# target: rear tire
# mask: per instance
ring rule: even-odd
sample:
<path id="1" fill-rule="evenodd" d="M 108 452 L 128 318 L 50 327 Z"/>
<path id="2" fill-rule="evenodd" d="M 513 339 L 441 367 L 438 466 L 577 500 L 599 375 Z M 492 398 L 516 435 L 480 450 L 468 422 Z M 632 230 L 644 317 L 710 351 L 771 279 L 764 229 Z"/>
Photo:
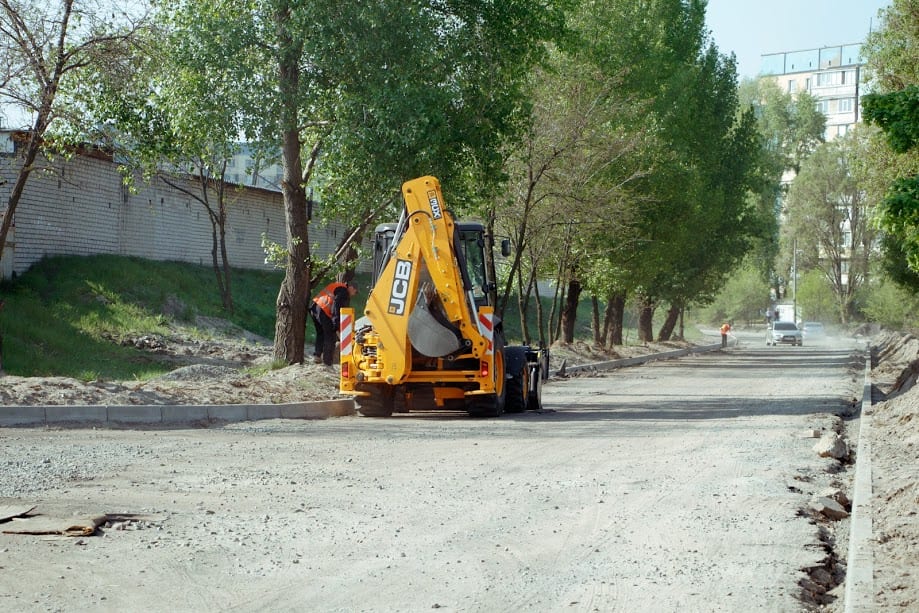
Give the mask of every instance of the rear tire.
<path id="1" fill-rule="evenodd" d="M 393 413 L 394 409 L 395 388 L 389 385 L 383 386 L 375 386 L 366 389 L 371 394 L 368 396 L 360 396 L 356 398 L 356 404 L 361 415 L 368 417 L 391 417 Z"/>
<path id="2" fill-rule="evenodd" d="M 473 396 L 467 400 L 467 410 L 470 415 L 476 417 L 498 417 L 504 413 L 507 389 L 507 384 L 505 377 L 504 357 L 502 351 L 496 351 L 494 360 L 495 366 L 495 379 L 496 393 L 487 395 Z"/>

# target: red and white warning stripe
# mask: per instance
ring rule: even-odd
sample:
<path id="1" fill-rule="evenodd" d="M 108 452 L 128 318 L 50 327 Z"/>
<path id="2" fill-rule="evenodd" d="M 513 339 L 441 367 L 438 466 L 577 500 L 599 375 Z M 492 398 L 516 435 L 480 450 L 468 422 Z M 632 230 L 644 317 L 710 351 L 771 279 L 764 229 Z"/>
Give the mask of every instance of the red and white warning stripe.
<path id="1" fill-rule="evenodd" d="M 493 353 L 494 323 L 493 325 L 494 314 L 491 312 L 482 312 L 480 311 L 478 315 L 478 319 L 477 323 L 480 334 L 487 340 L 486 355 L 490 355 Z"/>
<path id="2" fill-rule="evenodd" d="M 342 309 L 340 316 L 340 326 L 339 330 L 340 334 L 340 356 L 350 356 L 352 352 L 353 340 L 353 314 L 349 311 Z"/>

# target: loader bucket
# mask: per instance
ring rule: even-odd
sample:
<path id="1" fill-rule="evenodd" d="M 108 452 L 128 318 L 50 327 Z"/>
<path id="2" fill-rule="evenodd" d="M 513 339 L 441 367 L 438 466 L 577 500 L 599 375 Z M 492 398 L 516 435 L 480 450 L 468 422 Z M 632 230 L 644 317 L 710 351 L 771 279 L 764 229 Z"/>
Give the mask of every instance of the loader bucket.
<path id="1" fill-rule="evenodd" d="M 456 330 L 447 322 L 443 322 L 433 314 L 427 302 L 423 296 L 419 297 L 409 317 L 408 326 L 408 336 L 413 347 L 421 354 L 430 357 L 442 357 L 453 353 L 460 349 L 463 345 Z"/>

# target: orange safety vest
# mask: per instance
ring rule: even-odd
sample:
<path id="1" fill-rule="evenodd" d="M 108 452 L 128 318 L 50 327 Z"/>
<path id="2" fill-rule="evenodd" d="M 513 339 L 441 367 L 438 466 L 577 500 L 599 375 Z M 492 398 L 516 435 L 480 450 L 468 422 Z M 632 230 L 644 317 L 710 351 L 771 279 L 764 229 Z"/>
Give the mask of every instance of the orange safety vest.
<path id="1" fill-rule="evenodd" d="M 729 324 L 723 324 L 720 330 L 722 335 L 727 335 L 731 328 Z"/>
<path id="2" fill-rule="evenodd" d="M 317 305 L 327 314 L 330 319 L 334 318 L 333 312 L 334 298 L 334 291 L 340 287 L 347 287 L 346 283 L 334 282 L 326 286 L 312 301 Z"/>

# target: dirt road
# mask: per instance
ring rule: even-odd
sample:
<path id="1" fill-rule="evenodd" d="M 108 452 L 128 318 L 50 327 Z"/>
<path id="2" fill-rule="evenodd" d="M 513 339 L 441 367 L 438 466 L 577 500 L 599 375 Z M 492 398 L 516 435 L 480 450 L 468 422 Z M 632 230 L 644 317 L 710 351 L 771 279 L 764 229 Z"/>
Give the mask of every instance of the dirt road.
<path id="1" fill-rule="evenodd" d="M 814 569 L 834 570 L 827 525 L 811 518 L 806 510 L 814 494 L 847 479 L 844 465 L 814 453 L 814 431 L 833 431 L 858 394 L 860 361 L 849 349 L 758 347 L 702 355 L 617 371 L 607 376 L 556 381 L 544 387 L 546 411 L 483 421 L 450 414 L 411 414 L 380 421 L 356 416 L 319 421 L 269 420 L 202 429 L 91 430 L 9 428 L 0 432 L 0 506 L 32 506 L 50 515 L 110 515 L 96 537 L 0 535 L 0 611 L 430 611 L 801 611 L 814 607 L 801 593 Z"/>

